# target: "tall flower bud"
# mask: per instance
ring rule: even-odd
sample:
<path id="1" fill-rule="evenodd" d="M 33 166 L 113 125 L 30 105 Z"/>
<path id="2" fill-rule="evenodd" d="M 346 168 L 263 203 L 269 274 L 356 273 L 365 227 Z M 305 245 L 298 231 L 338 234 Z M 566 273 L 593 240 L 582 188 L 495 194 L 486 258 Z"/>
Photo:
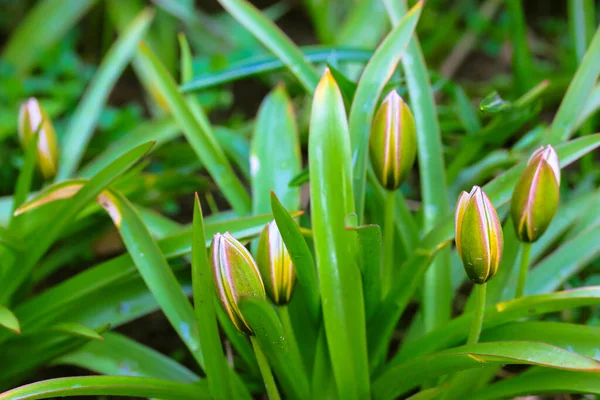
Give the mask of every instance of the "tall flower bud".
<path id="1" fill-rule="evenodd" d="M 58 166 L 58 149 L 56 135 L 53 125 L 48 115 L 35 98 L 30 98 L 20 106 L 19 116 L 18 131 L 20 140 L 25 150 L 39 128 L 39 137 L 37 145 L 37 159 L 41 172 L 46 179 L 53 178 L 56 174 Z"/>
<path id="2" fill-rule="evenodd" d="M 253 335 L 253 331 L 242 315 L 238 305 L 239 300 L 243 298 L 255 298 L 266 299 L 265 289 L 255 262 L 248 250 L 227 232 L 223 234 L 215 234 L 211 246 L 211 255 L 213 266 L 213 270 L 219 301 L 236 328 L 244 334 Z"/>
<path id="3" fill-rule="evenodd" d="M 284 244 L 278 228 L 275 221 L 270 221 L 264 228 L 260 236 L 257 252 L 257 262 L 266 290 L 267 294 L 274 304 L 279 305 L 285 305 L 290 301 L 295 283 L 296 279 L 296 273 L 289 254 Z"/>
<path id="4" fill-rule="evenodd" d="M 458 252 L 468 276 L 472 281 L 478 284 L 484 283 L 491 279 L 497 271 L 503 250 L 503 239 L 502 228 L 496 211 L 492 203 L 480 187 L 475 186 L 470 193 L 464 191 L 460 194 L 455 214 L 455 239 Z"/>
<path id="5" fill-rule="evenodd" d="M 550 224 L 557 210 L 559 201 L 560 165 L 556 151 L 549 145 L 545 147 L 540 147 L 532 154 L 524 171 L 513 192 L 511 207 L 511 214 L 518 238 L 524 242 L 535 242 L 546 230 Z"/>
<path id="6" fill-rule="evenodd" d="M 383 187 L 391 191 L 398 189 L 413 165 L 416 155 L 416 130 L 414 118 L 408 106 L 394 89 L 387 95 L 375 116 L 373 121 L 370 138 L 370 158 L 376 175 Z"/>

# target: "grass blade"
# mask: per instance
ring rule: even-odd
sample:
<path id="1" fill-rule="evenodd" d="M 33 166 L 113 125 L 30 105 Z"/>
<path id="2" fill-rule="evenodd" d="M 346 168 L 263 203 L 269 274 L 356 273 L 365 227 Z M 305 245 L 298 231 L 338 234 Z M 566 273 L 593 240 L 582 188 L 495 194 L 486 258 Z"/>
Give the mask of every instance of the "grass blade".
<path id="1" fill-rule="evenodd" d="M 323 308 L 324 322 L 334 375 L 340 397 L 346 399 L 358 399 L 369 397 L 369 385 L 363 293 L 360 272 L 357 262 L 355 233 L 345 229 L 345 218 L 354 212 L 352 193 L 352 173 L 348 130 L 342 97 L 337 84 L 327 69 L 317 89 L 313 101 L 310 125 L 309 157 L 312 215 L 312 223 Z"/>
<path id="2" fill-rule="evenodd" d="M 506 2 L 509 18 L 509 23 L 508 27 L 511 38 L 513 50 L 513 71 L 515 78 L 517 89 L 520 95 L 526 92 L 532 87 L 533 77 L 533 65 L 531 53 L 527 41 L 527 27 L 524 15 L 522 0 L 510 0 Z"/>
<path id="3" fill-rule="evenodd" d="M 98 201 L 110 216 L 120 233 L 121 237 L 139 272 L 172 326 L 186 345 L 195 359 L 201 367 L 205 368 L 204 359 L 200 343 L 196 319 L 192 308 L 187 298 L 183 292 L 158 245 L 153 240 L 148 230 L 129 201 L 121 194 L 113 190 L 102 192 Z"/>
<path id="4" fill-rule="evenodd" d="M 138 43 L 150 25 L 154 15 L 154 11 L 150 9 L 145 9 L 137 16 L 114 44 L 106 55 L 91 82 L 71 119 L 61 147 L 61 156 L 57 180 L 62 180 L 72 177 L 82 159 L 103 107 L 113 87 L 136 51 Z"/>
<path id="5" fill-rule="evenodd" d="M 216 399 L 224 399 L 231 398 L 230 388 L 229 371 L 220 339 L 213 299 L 215 291 L 210 267 L 206 251 L 206 242 L 203 217 L 199 198 L 196 193 L 194 204 L 193 232 L 192 243 L 192 277 L 195 309 L 201 348 L 205 358 L 207 379 L 211 394 Z"/>
<path id="6" fill-rule="evenodd" d="M 297 78 L 304 87 L 309 93 L 313 93 L 319 81 L 319 77 L 312 65 L 305 59 L 303 54 L 293 42 L 268 18 L 265 16 L 250 3 L 244 0 L 219 0 L 219 2 L 232 16 L 282 61 Z"/>
<path id="7" fill-rule="evenodd" d="M 134 377 L 96 376 L 90 377 L 61 378 L 42 381 L 20 387 L 0 394 L 0 399 L 10 400 L 12 399 L 29 400 L 59 397 L 88 396 L 92 395 L 101 396 L 122 396 L 152 398 L 166 398 L 176 400 L 204 399 L 208 400 L 211 398 L 206 386 L 191 385 L 152 378 Z"/>
<path id="8" fill-rule="evenodd" d="M 37 3 L 18 26 L 4 47 L 2 54 L 3 61 L 15 67 L 18 73 L 25 74 L 35 67 L 40 60 L 44 51 L 60 40 L 94 4 L 96 0 L 82 0 L 75 2 L 67 2 L 63 0 L 46 0 Z"/>
<path id="9" fill-rule="evenodd" d="M 148 47 L 142 44 L 142 58 L 145 64 L 152 73 L 153 79 L 168 104 L 174 118 L 183 131 L 186 138 L 215 181 L 219 188 L 239 215 L 247 215 L 250 210 L 250 198 L 244 187 L 236 175 L 213 135 L 212 128 L 206 117 L 202 115 L 202 119 L 198 120 L 199 113 L 193 114 L 172 77 Z"/>
<path id="10" fill-rule="evenodd" d="M 367 163 L 368 155 L 368 143 L 372 120 L 376 105 L 385 85 L 395 69 L 415 29 L 423 4 L 419 2 L 390 33 L 378 48 L 365 68 L 358 85 L 349 115 L 349 125 L 351 141 L 353 169 L 354 202 L 360 223 L 363 218 Z"/>

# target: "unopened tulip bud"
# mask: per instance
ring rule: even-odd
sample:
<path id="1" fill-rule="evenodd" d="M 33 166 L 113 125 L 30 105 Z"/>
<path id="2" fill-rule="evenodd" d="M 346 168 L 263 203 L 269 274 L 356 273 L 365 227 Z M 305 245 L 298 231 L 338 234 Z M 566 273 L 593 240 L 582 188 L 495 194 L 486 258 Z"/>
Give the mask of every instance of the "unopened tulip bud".
<path id="1" fill-rule="evenodd" d="M 257 262 L 266 290 L 267 294 L 274 304 L 279 305 L 285 305 L 290 301 L 295 283 L 296 279 L 295 269 L 281 236 L 275 221 L 271 221 L 264 228 L 260 236 L 257 252 Z"/>
<path id="2" fill-rule="evenodd" d="M 518 238 L 524 242 L 531 243 L 539 239 L 549 226 L 557 210 L 559 201 L 560 165 L 556 151 L 550 145 L 546 147 L 540 147 L 532 154 L 524 171 L 513 192 L 511 207 L 511 214 Z"/>
<path id="3" fill-rule="evenodd" d="M 501 225 L 496 211 L 492 203 L 480 187 L 475 186 L 470 193 L 463 191 L 459 197 L 455 215 L 455 239 L 458 252 L 468 276 L 475 283 L 482 284 L 491 279 L 497 271 L 503 250 L 503 237 Z"/>
<path id="4" fill-rule="evenodd" d="M 408 106 L 394 89 L 384 100 L 374 118 L 371 131 L 369 147 L 370 151 L 370 158 L 376 175 L 383 187 L 391 191 L 398 189 L 412 167 L 416 156 L 416 130 L 414 118 Z"/>
<path id="5" fill-rule="evenodd" d="M 253 335 L 253 331 L 242 315 L 238 305 L 240 298 L 253 298 L 266 299 L 265 290 L 256 264 L 248 250 L 229 233 L 214 235 L 211 247 L 211 255 L 213 266 L 213 270 L 219 301 L 235 327 L 244 334 Z"/>
<path id="6" fill-rule="evenodd" d="M 48 115 L 35 98 L 30 98 L 20 106 L 18 130 L 20 140 L 25 150 L 37 131 L 39 130 L 39 137 L 37 145 L 37 160 L 41 171 L 45 178 L 49 179 L 55 176 L 58 168 L 58 150 L 56 134 L 51 121 Z"/>

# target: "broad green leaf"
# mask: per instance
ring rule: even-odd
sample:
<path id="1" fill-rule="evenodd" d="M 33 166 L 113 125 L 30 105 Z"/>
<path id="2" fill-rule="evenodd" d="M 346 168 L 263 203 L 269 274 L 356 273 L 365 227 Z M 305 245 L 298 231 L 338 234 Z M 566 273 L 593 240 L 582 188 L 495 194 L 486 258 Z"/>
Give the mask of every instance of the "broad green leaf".
<path id="1" fill-rule="evenodd" d="M 576 125 L 575 129 L 576 129 L 591 116 L 597 112 L 600 107 L 600 85 L 596 85 L 593 90 L 590 94 L 582 110 Z"/>
<path id="2" fill-rule="evenodd" d="M 363 72 L 359 82 L 349 116 L 349 126 L 352 152 L 354 200 L 359 220 L 362 221 L 363 216 L 369 136 L 372 120 L 378 100 L 385 85 L 391 76 L 406 48 L 416 26 L 422 7 L 422 3 L 418 3 L 388 35 L 376 51 Z"/>
<path id="3" fill-rule="evenodd" d="M 197 324 L 193 309 L 174 275 L 158 245 L 153 240 L 147 228 L 137 214 L 130 202 L 121 194 L 113 190 L 103 192 L 97 200 L 110 216 L 121 235 L 123 241 L 136 267 L 160 306 L 170 323 L 201 367 L 205 368 L 203 355 L 200 342 Z"/>
<path id="4" fill-rule="evenodd" d="M 197 91 L 235 81 L 260 74 L 279 70 L 285 67 L 285 64 L 278 58 L 272 55 L 259 55 L 235 62 L 225 68 L 214 71 L 205 71 L 200 75 L 195 77 L 181 86 L 181 92 Z M 310 46 L 303 46 L 300 49 L 306 60 L 313 63 L 324 62 L 367 62 L 372 55 L 372 51 L 347 47 L 332 47 Z"/>
<path id="5" fill-rule="evenodd" d="M 206 243 L 202 211 L 199 198 L 196 193 L 194 203 L 194 210 L 192 240 L 192 276 L 195 312 L 200 343 L 206 366 L 206 375 L 211 394 L 216 399 L 226 399 L 231 396 L 229 370 L 220 339 L 213 299 L 216 292 L 213 282 L 212 271 L 206 251 Z"/>
<path id="6" fill-rule="evenodd" d="M 520 319 L 574 308 L 600 304 L 600 287 L 585 287 L 583 288 L 547 294 L 528 296 L 500 303 L 486 308 L 483 324 L 485 330 Z M 466 339 L 474 312 L 470 312 L 452 320 L 446 325 L 416 340 L 409 346 L 405 347 L 395 356 L 390 365 L 395 366 L 420 355 L 429 354 L 438 350 L 457 344 Z"/>
<path id="7" fill-rule="evenodd" d="M 103 335 L 104 342 L 91 341 L 80 348 L 64 355 L 53 361 L 54 365 L 72 365 L 105 375 L 141 376 L 168 380 L 173 382 L 192 383 L 199 381 L 199 377 L 187 368 L 170 358 L 146 346 L 117 333 L 108 332 Z"/>
<path id="8" fill-rule="evenodd" d="M 552 370 L 544 368 L 538 368 L 534 372 L 530 373 L 521 374 L 509 379 L 505 379 L 488 386 L 471 396 L 470 399 L 477 400 L 494 400 L 502 398 L 517 398 L 539 394 L 556 393 L 566 394 L 570 393 L 593 394 L 600 395 L 600 380 L 597 373 L 573 371 Z"/>
<path id="9" fill-rule="evenodd" d="M 290 187 L 287 183 L 301 171 L 301 155 L 296 120 L 292 104 L 284 86 L 280 85 L 265 98 L 260 107 L 252 137 L 250 159 L 253 214 L 260 214 L 269 212 L 271 208 L 270 192 L 274 192 L 285 208 L 297 211 L 300 207 L 300 190 L 296 187 Z"/>
<path id="10" fill-rule="evenodd" d="M 42 190 L 20 205 L 14 212 L 15 216 L 22 214 L 35 209 L 45 204 L 56 201 L 71 198 L 77 194 L 89 180 L 85 179 L 70 179 L 61 182 L 55 183 L 46 187 Z"/>
<path id="11" fill-rule="evenodd" d="M 307 305 L 314 322 L 318 321 L 321 313 L 320 307 L 319 290 L 316 268 L 311 251 L 297 224 L 285 208 L 279 201 L 276 195 L 272 191 L 271 196 L 271 204 L 273 215 L 285 245 L 289 253 L 296 270 L 298 282 L 305 289 Z"/>
<path id="12" fill-rule="evenodd" d="M 479 343 L 450 349 L 427 356 L 413 359 L 389 369 L 375 380 L 373 398 L 380 400 L 391 400 L 430 379 L 439 376 L 468 369 L 477 368 L 487 365 L 502 365 L 513 364 L 536 365 L 558 369 L 575 370 L 598 373 L 600 369 L 600 362 L 590 358 L 543 343 L 522 341 L 504 341 L 498 342 Z"/>
<path id="13" fill-rule="evenodd" d="M 33 268 L 59 236 L 71 223 L 80 211 L 84 209 L 100 192 L 145 155 L 154 144 L 150 142 L 133 149 L 116 160 L 91 178 L 78 193 L 62 205 L 45 229 L 40 232 L 36 232 L 35 240 L 36 244 L 30 251 L 26 252 L 20 261 L 18 267 L 11 270 L 11 280 L 2 283 L 2 288 L 0 292 L 0 303 L 6 304 L 14 293 L 29 275 Z"/>
<path id="14" fill-rule="evenodd" d="M 482 112 L 486 113 L 493 114 L 510 109 L 512 106 L 511 102 L 506 101 L 501 98 L 498 92 L 494 91 L 483 98 L 480 103 L 479 107 Z"/>
<path id="15" fill-rule="evenodd" d="M 596 327 L 559 322 L 541 321 L 525 321 L 506 324 L 487 330 L 483 334 L 481 340 L 483 342 L 504 340 L 531 341 L 541 342 L 549 344 L 592 358 L 600 360 L 600 349 L 597 347 L 600 342 L 600 328 Z"/>
<path id="16" fill-rule="evenodd" d="M 164 97 L 175 120 L 183 131 L 186 138 L 202 162 L 216 182 L 219 188 L 238 214 L 243 215 L 248 214 L 250 210 L 250 199 L 245 189 L 233 170 L 223 151 L 217 143 L 207 117 L 202 113 L 193 114 L 185 99 L 178 90 L 174 81 L 165 68 L 148 47 L 142 44 L 141 48 L 143 61 L 151 72 L 153 80 Z"/>
<path id="17" fill-rule="evenodd" d="M 0 325 L 18 334 L 21 330 L 20 326 L 19 321 L 13 313 L 12 311 L 5 307 L 0 305 Z"/>
<path id="18" fill-rule="evenodd" d="M 421 196 L 423 200 L 423 232 L 427 233 L 448 211 L 448 199 L 440 130 L 433 93 L 425 61 L 416 36 L 411 39 L 409 34 L 410 41 L 401 60 L 404 72 L 406 76 L 412 111 L 415 118 L 417 133 L 417 146 L 421 187 Z M 448 250 L 442 250 L 426 273 L 423 290 L 423 311 L 426 330 L 430 330 L 450 319 L 451 311 L 450 258 Z M 400 17 L 404 14 L 404 20 L 408 20 L 415 10 L 407 11 L 406 0 L 385 2 L 391 18 L 397 30 L 403 23 Z M 417 11 L 414 24 L 418 18 L 421 11 Z"/>
<path id="19" fill-rule="evenodd" d="M 300 359 L 292 356 L 292 352 L 289 344 L 285 336 L 281 322 L 272 307 L 265 300 L 253 299 L 240 299 L 240 310 L 252 328 L 260 346 L 267 358 L 271 367 L 289 396 L 298 399 L 305 399 L 310 398 L 309 393 L 309 382 Z"/>
<path id="20" fill-rule="evenodd" d="M 592 92 L 600 74 L 600 64 L 596 61 L 600 55 L 600 28 L 598 28 L 570 84 L 551 125 L 543 140 L 545 144 L 556 145 L 568 139 L 573 133 L 586 102 Z"/>
<path id="21" fill-rule="evenodd" d="M 367 320 L 373 315 L 380 305 L 382 300 L 381 287 L 382 286 L 381 277 L 382 238 L 381 229 L 378 225 L 358 225 L 356 220 L 357 215 L 347 217 L 346 229 L 355 231 L 357 236 L 357 247 L 358 263 L 362 273 L 363 288 L 365 303 L 365 316 Z"/>
<path id="22" fill-rule="evenodd" d="M 78 323 L 66 322 L 51 326 L 49 329 L 69 334 L 70 335 L 78 336 L 89 339 L 97 341 L 104 341 L 103 337 L 99 335 L 96 331 Z"/>
<path id="23" fill-rule="evenodd" d="M 354 201 L 352 195 L 352 174 L 349 136 L 342 96 L 332 75 L 326 70 L 313 98 L 310 126 L 309 155 L 312 220 L 324 323 L 334 375 L 340 397 L 349 400 L 367 397 L 370 391 L 368 369 L 363 292 L 356 250 L 356 234 L 345 229 L 346 216 L 354 213 Z"/>
<path id="24" fill-rule="evenodd" d="M 42 58 L 44 51 L 60 40 L 94 4 L 96 0 L 82 0 L 72 3 L 61 0 L 45 0 L 39 2 L 30 10 L 6 43 L 2 52 L 3 61 L 15 67 L 18 73 L 25 74 L 35 67 Z"/>
<path id="25" fill-rule="evenodd" d="M 26 400 L 42 399 L 60 397 L 88 396 L 92 395 L 99 396 L 118 396 L 173 399 L 173 400 L 212 399 L 206 385 L 191 385 L 152 378 L 136 377 L 101 376 L 88 377 L 58 378 L 26 385 L 0 394 L 0 399 L 13 400 L 13 399 Z"/>
<path id="26" fill-rule="evenodd" d="M 290 72 L 296 76 L 300 82 L 309 93 L 313 93 L 319 80 L 319 77 L 314 68 L 308 62 L 298 47 L 268 18 L 264 15 L 251 4 L 245 0 L 219 0 L 220 4 L 242 25 L 285 64 L 289 68 Z"/>
<path id="27" fill-rule="evenodd" d="M 0 226 L 0 244 L 5 246 L 14 252 L 22 251 L 23 247 L 23 242 L 19 239 L 14 237 L 14 235 L 5 228 Z"/>
<path id="28" fill-rule="evenodd" d="M 349 4 L 349 10 L 334 39 L 337 44 L 350 45 L 362 48 L 373 48 L 377 46 L 389 28 L 384 7 L 380 0 L 360 0 Z"/>
<path id="29" fill-rule="evenodd" d="M 138 43 L 150 25 L 155 12 L 150 9 L 145 9 L 135 18 L 107 53 L 85 93 L 69 123 L 69 126 L 61 144 L 61 153 L 57 180 L 63 180 L 73 176 L 81 161 L 105 103 L 113 87 L 136 51 Z"/>

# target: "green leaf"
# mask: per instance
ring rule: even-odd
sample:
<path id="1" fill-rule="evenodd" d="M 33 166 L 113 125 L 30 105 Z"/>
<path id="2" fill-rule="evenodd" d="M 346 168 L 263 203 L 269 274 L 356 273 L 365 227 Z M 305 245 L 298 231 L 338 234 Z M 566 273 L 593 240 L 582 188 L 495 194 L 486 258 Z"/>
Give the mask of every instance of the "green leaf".
<path id="1" fill-rule="evenodd" d="M 511 103 L 502 99 L 498 93 L 494 91 L 483 98 L 480 103 L 479 107 L 482 112 L 486 113 L 493 114 L 508 110 L 512 107 Z"/>
<path id="2" fill-rule="evenodd" d="M 548 294 L 528 296 L 500 303 L 486 308 L 483 324 L 485 330 L 520 319 L 574 308 L 600 304 L 600 287 L 586 287 L 582 288 Z M 390 365 L 394 366 L 418 356 L 431 353 L 436 351 L 459 343 L 466 340 L 474 312 L 469 312 L 451 321 L 446 325 L 416 340 L 409 346 L 403 348 L 393 359 Z"/>
<path id="3" fill-rule="evenodd" d="M 318 321 L 320 316 L 320 308 L 319 289 L 315 265 L 311 251 L 299 227 L 293 218 L 279 201 L 275 193 L 271 192 L 271 204 L 273 215 L 285 245 L 289 253 L 297 273 L 298 281 L 305 291 L 306 295 L 306 306 L 309 310 L 314 322 Z"/>
<path id="4" fill-rule="evenodd" d="M 426 233 L 448 212 L 448 199 L 440 130 L 434 99 L 426 64 L 417 39 L 409 37 L 410 41 L 401 60 L 406 77 L 412 110 L 415 120 L 417 131 L 417 146 L 421 187 L 421 194 L 423 201 L 423 224 L 422 231 Z M 444 250 L 436 257 L 431 267 L 426 273 L 423 290 L 425 330 L 430 330 L 450 319 L 451 311 L 450 259 L 448 251 Z M 414 24 L 418 18 L 420 11 L 410 10 L 407 14 L 406 0 L 401 1 L 386 1 L 387 8 L 396 30 L 415 14 Z M 399 18 L 404 14 L 403 21 Z"/>
<path id="5" fill-rule="evenodd" d="M 535 372 L 522 374 L 512 378 L 499 381 L 472 395 L 470 399 L 477 400 L 507 398 L 518 398 L 522 396 L 529 396 L 538 394 L 555 393 L 563 393 L 600 394 L 600 381 L 597 374 L 587 372 L 571 371 L 551 370 L 543 368 L 538 368 Z"/>
<path id="6" fill-rule="evenodd" d="M 248 322 L 254 331 L 259 344 L 266 356 L 271 367 L 289 396 L 298 399 L 305 399 L 310 398 L 309 391 L 309 383 L 300 359 L 291 356 L 292 351 L 286 338 L 285 337 L 282 325 L 277 314 L 269 304 L 264 300 L 246 298 L 248 299 L 241 299 L 239 306 L 243 316 Z"/>
<path id="7" fill-rule="evenodd" d="M 359 226 L 356 221 L 357 217 L 356 215 L 347 216 L 346 229 L 356 232 L 358 248 L 358 263 L 362 273 L 363 287 L 365 303 L 365 314 L 367 321 L 373 315 L 380 305 L 382 299 L 381 288 L 382 284 L 381 279 L 382 234 L 381 229 L 378 225 L 367 225 Z"/>
<path id="8" fill-rule="evenodd" d="M 309 182 L 309 168 L 305 168 L 301 171 L 294 177 L 289 181 L 288 186 L 293 187 L 298 187 L 303 185 L 304 184 Z"/>
<path id="9" fill-rule="evenodd" d="M 278 58 L 272 55 L 262 55 L 262 54 L 235 62 L 225 68 L 214 71 L 203 71 L 202 74 L 181 85 L 180 90 L 185 93 L 193 91 L 197 91 L 265 73 L 279 70 L 285 67 L 285 64 Z M 367 62 L 370 58 L 373 52 L 369 50 L 365 50 L 356 48 L 343 47 L 304 46 L 299 48 L 306 60 L 313 63 L 324 62 Z"/>
<path id="10" fill-rule="evenodd" d="M 80 211 L 102 191 L 105 187 L 111 183 L 140 159 L 149 151 L 154 143 L 150 142 L 133 149 L 116 160 L 97 174 L 72 198 L 61 206 L 45 229 L 40 232 L 36 232 L 36 236 L 32 239 L 36 244 L 31 250 L 25 253 L 17 268 L 12 268 L 10 272 L 12 275 L 10 280 L 2 283 L 2 287 L 0 291 L 0 303 L 6 304 L 13 294 L 30 274 L 33 268 L 59 236 L 71 223 Z"/>
<path id="11" fill-rule="evenodd" d="M 16 210 L 26 201 L 31 189 L 31 185 L 34 177 L 36 162 L 37 150 L 37 146 L 39 138 L 39 130 L 33 137 L 28 146 L 25 152 L 23 164 L 20 170 L 15 189 L 13 195 L 12 214 L 9 226 L 14 223 L 13 217 Z M 42 125 L 40 122 L 40 128 Z"/>
<path id="12" fill-rule="evenodd" d="M 186 345 L 200 366 L 205 369 L 204 359 L 201 347 L 196 319 L 192 308 L 186 296 L 178 283 L 161 250 L 152 238 L 148 230 L 128 200 L 121 194 L 113 190 L 101 193 L 97 201 L 107 211 L 121 235 L 123 241 L 135 265 L 172 326 Z"/>
<path id="13" fill-rule="evenodd" d="M 186 138 L 200 159 L 216 182 L 219 188 L 238 214 L 243 215 L 248 214 L 250 210 L 250 199 L 245 189 L 233 170 L 223 151 L 217 143 L 208 120 L 198 107 L 195 114 L 191 110 L 185 99 L 179 91 L 174 81 L 165 68 L 148 47 L 142 44 L 141 49 L 144 63 L 151 73 L 153 80 L 164 97 L 174 118 L 183 131 Z"/>
<path id="14" fill-rule="evenodd" d="M 98 70 L 89 85 L 83 98 L 78 104 L 62 142 L 57 180 L 63 180 L 73 176 L 83 156 L 105 103 L 113 87 L 136 51 L 138 43 L 150 25 L 154 15 L 154 11 L 150 9 L 145 9 L 137 16 L 114 44 L 104 58 Z"/>
<path id="15" fill-rule="evenodd" d="M 339 44 L 356 46 L 362 48 L 373 48 L 378 45 L 389 28 L 384 7 L 380 0 L 360 0 L 349 4 L 352 4 L 343 22 L 336 33 L 335 42 Z"/>
<path id="16" fill-rule="evenodd" d="M 528 294 L 549 293 L 557 289 L 566 283 L 568 279 L 583 269 L 586 265 L 595 260 L 600 252 L 600 244 L 598 240 L 600 233 L 600 223 L 597 223 L 567 242 L 562 245 L 548 256 L 537 264 L 533 270 L 529 272 L 529 276 L 527 282 L 525 292 Z"/>
<path id="17" fill-rule="evenodd" d="M 219 0 L 220 4 L 242 25 L 266 47 L 282 61 L 298 79 L 300 82 L 309 93 L 313 93 L 319 80 L 319 77 L 314 68 L 308 62 L 298 47 L 268 18 L 264 15 L 251 4 L 244 0 Z"/>
<path id="18" fill-rule="evenodd" d="M 365 398 L 369 393 L 369 385 L 363 292 L 356 250 L 356 237 L 354 232 L 345 229 L 345 220 L 347 215 L 354 213 L 354 203 L 352 195 L 352 175 L 349 136 L 342 96 L 331 74 L 327 69 L 314 95 L 311 113 L 309 151 L 312 221 L 321 295 L 323 302 L 323 317 L 334 375 L 340 397 L 346 399 Z"/>
<path id="19" fill-rule="evenodd" d="M 4 47 L 2 54 L 3 61 L 15 67 L 18 73 L 25 74 L 35 67 L 42 58 L 44 52 L 63 37 L 91 7 L 97 1 L 93 0 L 82 0 L 71 4 L 62 0 L 47 0 L 36 3 L 23 20 L 14 31 Z"/>
<path id="20" fill-rule="evenodd" d="M 377 49 L 363 72 L 359 82 L 349 116 L 349 125 L 352 151 L 354 199 L 359 220 L 362 222 L 364 203 L 369 134 L 372 120 L 377 102 L 386 83 L 390 78 L 411 38 L 419 17 L 422 7 L 422 3 L 418 3 L 389 34 Z"/>
<path id="21" fill-rule="evenodd" d="M 301 155 L 295 115 L 291 101 L 283 85 L 278 85 L 265 99 L 260 106 L 251 143 L 250 163 L 251 171 L 251 184 L 253 196 L 253 214 L 260 214 L 269 212 L 271 208 L 270 192 L 274 192 L 287 209 L 296 210 L 300 209 L 300 190 L 296 187 L 291 187 L 287 184 L 301 171 Z"/>
<path id="22" fill-rule="evenodd" d="M 206 365 L 206 374 L 211 394 L 215 399 L 224 399 L 231 398 L 229 374 L 229 369 L 224 355 L 219 333 L 213 299 L 216 292 L 213 282 L 212 273 L 206 251 L 206 242 L 203 217 L 199 198 L 196 193 L 194 204 L 193 232 L 192 243 L 192 275 L 195 311 L 200 342 Z"/>
<path id="23" fill-rule="evenodd" d="M 598 344 L 600 341 L 600 328 L 596 327 L 566 323 L 561 322 L 539 321 L 525 321 L 521 322 L 515 322 L 506 324 L 484 331 L 481 340 L 485 342 L 502 340 L 519 341 L 523 340 L 528 341 L 535 341 L 549 344 L 592 358 L 600 360 L 600 353 L 598 350 Z"/>
<path id="24" fill-rule="evenodd" d="M 373 397 L 378 400 L 394 399 L 431 378 L 467 369 L 480 368 L 485 365 L 499 365 L 514 364 L 537 365 L 551 368 L 595 372 L 600 371 L 600 362 L 544 343 L 521 341 L 496 342 L 482 343 L 449 349 L 432 355 L 413 359 L 389 369 L 375 381 Z"/>
<path id="25" fill-rule="evenodd" d="M 12 399 L 29 400 L 62 397 L 85 396 L 95 395 L 100 396 L 122 396 L 152 398 L 166 398 L 175 400 L 206 399 L 212 399 L 206 385 L 192 385 L 151 378 L 135 377 L 95 376 L 88 377 L 61 378 L 38 382 L 20 387 L 0 394 L 0 399 Z"/>
<path id="26" fill-rule="evenodd" d="M 508 30 L 511 37 L 513 52 L 513 72 L 515 76 L 515 82 L 519 93 L 525 93 L 532 85 L 534 78 L 533 62 L 531 52 L 528 45 L 527 36 L 527 24 L 525 19 L 522 0 L 510 0 L 506 3 L 509 19 Z"/>
<path id="27" fill-rule="evenodd" d="M 187 368 L 168 357 L 120 334 L 107 332 L 104 336 L 104 342 L 91 341 L 80 348 L 64 355 L 53 361 L 54 365 L 72 365 L 105 375 L 139 376 L 163 379 L 175 382 L 188 383 L 198 382 L 200 378 Z"/>
<path id="28" fill-rule="evenodd" d="M 544 138 L 544 144 L 556 145 L 568 139 L 573 133 L 586 102 L 593 90 L 600 74 L 600 63 L 596 62 L 600 54 L 600 28 L 598 28 L 570 84 L 551 125 Z"/>
<path id="29" fill-rule="evenodd" d="M 13 313 L 12 311 L 5 307 L 0 305 L 0 325 L 18 334 L 21 330 L 20 326 L 19 321 Z"/>
<path id="30" fill-rule="evenodd" d="M 99 341 L 104 341 L 103 337 L 99 335 L 96 331 L 78 323 L 61 323 L 52 326 L 48 329 L 66 333 L 70 335 L 78 336 L 89 339 Z"/>

